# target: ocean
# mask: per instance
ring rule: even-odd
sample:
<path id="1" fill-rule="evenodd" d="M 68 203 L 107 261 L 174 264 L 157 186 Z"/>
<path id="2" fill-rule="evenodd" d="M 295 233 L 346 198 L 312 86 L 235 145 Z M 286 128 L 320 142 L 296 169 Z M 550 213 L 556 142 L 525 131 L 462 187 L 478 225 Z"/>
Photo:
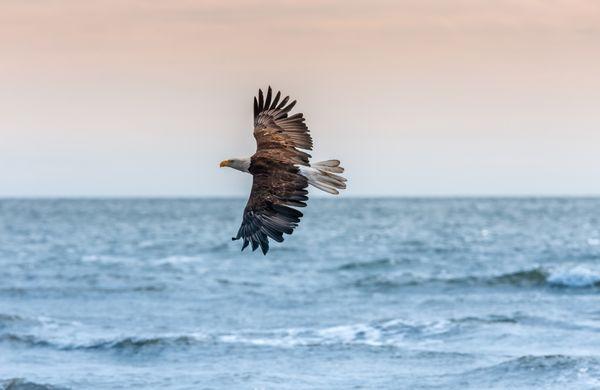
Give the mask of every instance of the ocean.
<path id="1" fill-rule="evenodd" d="M 600 389 L 600 199 L 477 199 L 311 199 L 299 228 L 281 244 L 273 243 L 268 256 L 241 250 L 241 241 L 232 242 L 241 220 L 245 199 L 0 200 L 0 388 L 15 390 L 78 389 Z"/>

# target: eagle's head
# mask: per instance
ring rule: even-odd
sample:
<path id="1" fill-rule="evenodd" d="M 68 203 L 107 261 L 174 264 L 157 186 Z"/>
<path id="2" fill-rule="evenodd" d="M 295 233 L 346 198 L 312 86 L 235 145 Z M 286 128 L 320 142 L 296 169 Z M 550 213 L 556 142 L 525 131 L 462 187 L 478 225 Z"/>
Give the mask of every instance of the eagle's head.
<path id="1" fill-rule="evenodd" d="M 218 165 L 222 168 L 223 167 L 228 167 L 244 172 L 249 172 L 250 162 L 250 158 L 234 158 L 230 159 L 224 160 Z"/>

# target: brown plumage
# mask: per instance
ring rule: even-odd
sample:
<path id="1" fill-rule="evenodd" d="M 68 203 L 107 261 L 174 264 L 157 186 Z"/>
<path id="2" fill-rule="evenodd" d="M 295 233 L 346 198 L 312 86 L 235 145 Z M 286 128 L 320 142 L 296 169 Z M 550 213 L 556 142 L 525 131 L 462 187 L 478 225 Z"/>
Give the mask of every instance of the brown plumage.
<path id="1" fill-rule="evenodd" d="M 299 165 L 309 166 L 309 154 L 298 149 L 312 150 L 312 140 L 302 114 L 296 114 L 288 117 L 288 113 L 295 105 L 296 101 L 289 103 L 289 96 L 280 101 L 280 91 L 272 99 L 272 90 L 269 86 L 265 99 L 260 89 L 258 99 L 254 97 L 254 135 L 257 145 L 256 153 L 252 156 L 249 171 L 253 176 L 252 190 L 244 212 L 242 224 L 234 240 L 243 239 L 242 250 L 250 244 L 255 251 L 259 246 L 265 255 L 269 248 L 268 237 L 279 242 L 283 242 L 283 234 L 292 234 L 293 230 L 298 224 L 303 213 L 289 206 L 306 207 L 308 179 L 300 174 Z"/>
<path id="2" fill-rule="evenodd" d="M 253 174 L 253 183 L 251 193 L 244 211 L 242 223 L 234 240 L 243 239 L 242 251 L 251 244 L 253 251 L 260 247 L 265 255 L 269 249 L 269 238 L 282 243 L 284 234 L 291 234 L 304 214 L 292 207 L 305 207 L 308 196 L 307 186 L 310 184 L 327 192 L 338 194 L 337 189 L 345 189 L 345 178 L 334 174 L 343 172 L 338 160 L 330 160 L 316 164 L 314 168 L 310 168 L 309 160 L 312 156 L 306 152 L 312 150 L 313 142 L 302 113 L 288 115 L 297 102 L 289 102 L 289 97 L 281 98 L 280 91 L 274 96 L 270 86 L 265 97 L 261 89 L 254 99 L 254 135 L 257 146 L 256 153 L 247 160 L 225 160 L 220 166 L 228 166 Z"/>

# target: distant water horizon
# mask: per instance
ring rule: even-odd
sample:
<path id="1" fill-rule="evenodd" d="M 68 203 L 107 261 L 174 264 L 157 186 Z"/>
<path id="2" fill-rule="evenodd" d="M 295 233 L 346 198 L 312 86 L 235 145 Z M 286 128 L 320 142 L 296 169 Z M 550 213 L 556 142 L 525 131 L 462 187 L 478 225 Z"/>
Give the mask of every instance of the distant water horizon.
<path id="1" fill-rule="evenodd" d="M 268 256 L 240 250 L 241 244 L 230 240 L 238 228 L 246 198 L 136 198 L 0 198 L 0 389 L 128 389 L 151 388 L 186 389 L 206 388 L 325 389 L 344 388 L 413 389 L 565 389 L 597 389 L 600 385 L 600 197 L 448 197 L 311 198 L 298 230 L 282 244 L 274 243 Z"/>
<path id="2" fill-rule="evenodd" d="M 308 200 L 330 200 L 334 201 L 353 200 L 470 200 L 527 200 L 546 199 L 550 200 L 571 199 L 576 199 L 589 200 L 600 199 L 600 194 L 530 194 L 526 195 L 518 194 L 486 194 L 482 195 L 476 194 L 460 194 L 454 195 L 450 194 L 438 195 L 435 194 L 427 195 L 349 195 L 343 194 L 335 196 L 325 194 L 311 193 Z M 164 196 L 148 195 L 74 195 L 40 196 L 34 195 L 0 196 L 0 201 L 21 200 L 71 200 L 75 201 L 80 200 L 95 200 L 99 201 L 122 200 L 126 201 L 131 200 L 176 200 L 246 200 L 249 195 L 249 191 L 247 195 L 230 195 L 215 196 L 193 195 L 188 196 L 184 195 L 174 196 L 168 195 Z"/>

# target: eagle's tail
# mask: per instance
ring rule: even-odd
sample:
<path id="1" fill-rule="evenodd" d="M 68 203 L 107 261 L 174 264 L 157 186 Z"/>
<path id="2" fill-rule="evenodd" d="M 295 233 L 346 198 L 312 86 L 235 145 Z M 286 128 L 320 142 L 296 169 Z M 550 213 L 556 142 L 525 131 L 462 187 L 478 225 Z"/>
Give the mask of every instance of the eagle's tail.
<path id="1" fill-rule="evenodd" d="M 340 166 L 340 160 L 328 160 L 311 164 L 311 167 L 301 167 L 301 172 L 308 180 L 309 184 L 321 190 L 335 195 L 339 194 L 339 190 L 346 189 L 346 183 L 347 179 L 338 174 L 344 173 L 344 168 Z"/>

